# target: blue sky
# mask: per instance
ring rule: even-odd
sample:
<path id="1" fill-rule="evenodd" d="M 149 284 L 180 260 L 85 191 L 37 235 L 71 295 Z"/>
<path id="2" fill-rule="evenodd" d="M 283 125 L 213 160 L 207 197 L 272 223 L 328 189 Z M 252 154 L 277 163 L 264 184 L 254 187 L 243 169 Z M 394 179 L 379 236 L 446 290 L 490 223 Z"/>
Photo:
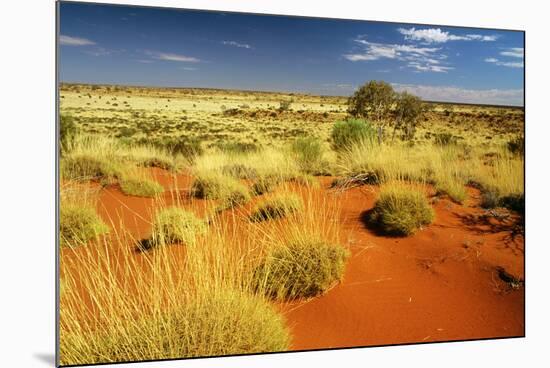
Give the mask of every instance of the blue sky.
<path id="1" fill-rule="evenodd" d="M 60 3 L 60 79 L 64 82 L 74 82 L 187 87 L 203 87 L 298 92 L 328 95 L 349 95 L 363 82 L 374 79 L 392 83 L 397 90 L 406 90 L 429 100 L 497 104 L 523 105 L 524 44 L 523 32 L 392 23 L 259 15 L 75 3 Z"/>

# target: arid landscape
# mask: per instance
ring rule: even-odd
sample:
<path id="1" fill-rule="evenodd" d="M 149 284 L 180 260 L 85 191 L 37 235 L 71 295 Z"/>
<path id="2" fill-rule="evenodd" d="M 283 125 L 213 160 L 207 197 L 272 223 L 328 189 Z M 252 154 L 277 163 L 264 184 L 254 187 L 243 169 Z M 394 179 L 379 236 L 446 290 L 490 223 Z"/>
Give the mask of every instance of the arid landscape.
<path id="1" fill-rule="evenodd" d="M 63 365 L 395 344 L 524 336 L 524 110 L 518 107 L 421 102 L 410 94 L 396 94 L 387 111 L 362 110 L 360 90 L 350 98 L 304 94 L 189 88 L 163 88 L 61 83 L 60 89 L 60 357 Z"/>

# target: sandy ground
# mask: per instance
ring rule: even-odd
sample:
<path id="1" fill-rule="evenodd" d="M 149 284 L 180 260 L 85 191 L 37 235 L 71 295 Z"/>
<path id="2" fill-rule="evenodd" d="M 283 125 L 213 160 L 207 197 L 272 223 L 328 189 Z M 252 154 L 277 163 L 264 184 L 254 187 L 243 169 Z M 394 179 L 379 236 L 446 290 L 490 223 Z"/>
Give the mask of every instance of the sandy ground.
<path id="1" fill-rule="evenodd" d="M 284 313 L 293 336 L 292 349 L 296 350 L 487 338 L 524 335 L 524 290 L 522 286 L 514 287 L 505 277 L 524 280 L 524 235 L 515 232 L 518 219 L 512 215 L 500 220 L 479 207 L 479 191 L 469 188 L 469 198 L 464 205 L 457 205 L 445 199 L 438 199 L 434 205 L 436 216 L 434 223 L 410 237 L 398 238 L 379 236 L 365 225 L 366 212 L 374 206 L 378 188 L 366 186 L 340 191 L 329 190 L 331 178 L 321 178 L 322 186 L 319 194 L 333 198 L 341 205 L 340 224 L 342 242 L 352 250 L 343 281 L 324 295 L 307 301 L 293 302 L 279 306 Z M 117 230 L 124 226 L 137 240 L 150 235 L 150 222 L 156 205 L 153 199 L 126 196 L 115 186 L 101 189 L 98 206 L 99 214 Z M 159 169 L 152 169 L 153 175 L 167 190 L 163 196 L 164 205 L 184 202 L 192 179 L 185 175 L 172 175 Z M 206 209 L 206 203 L 197 200 L 192 207 L 200 216 Z M 62 249 L 62 257 L 74 257 L 79 254 L 77 249 Z M 184 247 L 172 247 L 175 257 L 185 257 Z"/>

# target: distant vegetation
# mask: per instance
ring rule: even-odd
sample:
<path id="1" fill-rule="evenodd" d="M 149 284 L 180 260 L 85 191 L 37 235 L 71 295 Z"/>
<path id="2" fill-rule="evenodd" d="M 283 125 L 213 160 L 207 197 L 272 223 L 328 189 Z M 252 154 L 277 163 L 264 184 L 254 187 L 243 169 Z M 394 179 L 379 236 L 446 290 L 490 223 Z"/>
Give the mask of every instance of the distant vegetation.
<path id="1" fill-rule="evenodd" d="M 322 295 L 345 279 L 346 264 L 363 249 L 342 225 L 342 206 L 352 206 L 358 229 L 373 237 L 400 236 L 422 238 L 424 229 L 437 230 L 440 209 L 482 211 L 484 215 L 520 221 L 524 211 L 524 164 L 523 111 L 519 109 L 427 103 L 408 93 L 397 93 L 389 83 L 371 80 L 358 88 L 350 98 L 299 94 L 189 89 L 71 85 L 61 85 L 60 148 L 62 280 L 64 290 L 60 303 L 61 364 L 79 364 L 288 350 L 293 345 L 282 303 L 274 308 L 273 301 L 301 301 Z M 98 199 L 116 204 L 116 213 L 98 205 Z"/>

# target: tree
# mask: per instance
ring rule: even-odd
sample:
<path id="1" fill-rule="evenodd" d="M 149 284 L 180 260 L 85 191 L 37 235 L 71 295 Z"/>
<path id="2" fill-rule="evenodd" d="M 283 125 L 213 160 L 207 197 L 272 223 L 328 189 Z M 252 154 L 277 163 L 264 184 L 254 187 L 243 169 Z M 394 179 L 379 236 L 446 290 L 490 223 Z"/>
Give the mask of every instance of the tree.
<path id="1" fill-rule="evenodd" d="M 424 107 L 421 99 L 418 97 L 407 92 L 404 92 L 395 94 L 395 119 L 393 137 L 398 129 L 402 130 L 404 139 L 411 140 L 414 136 L 416 128 L 417 122 L 424 112 Z"/>
<path id="2" fill-rule="evenodd" d="M 370 81 L 359 88 L 348 100 L 348 113 L 352 116 L 358 118 L 369 118 L 370 120 L 383 125 L 388 119 L 395 100 L 395 94 L 391 85 L 383 81 Z"/>

